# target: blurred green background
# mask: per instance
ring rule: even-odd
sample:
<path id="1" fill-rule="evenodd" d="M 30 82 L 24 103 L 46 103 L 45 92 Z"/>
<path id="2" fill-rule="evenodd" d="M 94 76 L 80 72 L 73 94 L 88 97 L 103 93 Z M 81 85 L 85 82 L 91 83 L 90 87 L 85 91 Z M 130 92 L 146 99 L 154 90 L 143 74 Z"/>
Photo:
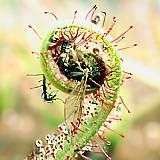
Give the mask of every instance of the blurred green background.
<path id="1" fill-rule="evenodd" d="M 41 73 L 38 57 L 31 54 L 31 51 L 38 51 L 40 46 L 40 40 L 26 26 L 31 23 L 38 30 L 42 37 L 47 33 L 54 21 L 53 17 L 44 15 L 43 11 L 53 10 L 60 19 L 64 19 L 73 17 L 74 10 L 78 10 L 84 14 L 95 4 L 99 6 L 101 10 L 106 10 L 109 15 L 107 18 L 106 28 L 111 22 L 112 16 L 117 16 L 120 20 L 111 35 L 116 36 L 132 24 L 137 28 L 128 34 L 126 39 L 119 45 L 123 47 L 138 42 L 139 46 L 125 51 L 122 55 L 124 63 L 124 67 L 126 71 L 133 73 L 133 78 L 125 82 L 120 93 L 133 113 L 125 114 L 122 122 L 118 122 L 116 129 L 120 132 L 125 133 L 125 138 L 121 140 L 121 138 L 114 134 L 111 134 L 109 138 L 113 145 L 108 147 L 108 151 L 112 156 L 114 160 L 160 160 L 160 0 L 99 0 L 95 1 L 91 0 L 6 0 L 0 0 L 0 160 L 21 160 L 31 148 L 34 140 L 50 132 L 54 131 L 58 124 L 63 121 L 63 107 L 60 103 L 56 102 L 52 104 L 48 104 L 44 103 L 40 96 L 41 92 L 40 89 L 30 91 L 30 87 L 36 86 L 39 82 L 40 78 L 36 77 L 27 77 L 26 74 L 37 73 Z"/>

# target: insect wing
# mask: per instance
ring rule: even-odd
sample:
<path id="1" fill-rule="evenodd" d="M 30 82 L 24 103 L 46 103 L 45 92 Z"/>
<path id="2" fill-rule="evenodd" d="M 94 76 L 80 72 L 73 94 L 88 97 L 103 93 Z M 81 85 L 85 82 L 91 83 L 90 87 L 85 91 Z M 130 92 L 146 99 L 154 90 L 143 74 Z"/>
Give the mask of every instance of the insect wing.
<path id="1" fill-rule="evenodd" d="M 66 121 L 70 120 L 73 121 L 77 119 L 78 118 L 80 119 L 82 114 L 82 110 L 83 100 L 85 95 L 86 85 L 86 80 L 83 80 L 78 84 L 76 86 L 69 97 L 66 99 L 64 109 L 64 116 Z"/>

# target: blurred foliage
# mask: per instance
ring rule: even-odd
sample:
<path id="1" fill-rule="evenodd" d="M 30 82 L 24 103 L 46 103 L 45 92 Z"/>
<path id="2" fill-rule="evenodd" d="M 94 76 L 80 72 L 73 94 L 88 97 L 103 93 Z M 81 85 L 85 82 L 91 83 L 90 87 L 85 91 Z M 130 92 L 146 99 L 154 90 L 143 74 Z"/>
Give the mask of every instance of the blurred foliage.
<path id="1" fill-rule="evenodd" d="M 128 34 L 127 38 L 119 45 L 123 47 L 133 42 L 138 41 L 139 47 L 131 49 L 122 54 L 124 61 L 124 69 L 134 74 L 132 79 L 125 82 L 121 93 L 132 112 L 129 116 L 123 107 L 122 112 L 125 113 L 121 122 L 117 122 L 117 126 L 112 127 L 117 131 L 125 134 L 125 138 L 121 139 L 118 135 L 109 131 L 107 133 L 108 137 L 111 142 L 111 146 L 107 146 L 108 153 L 115 159 L 121 160 L 144 159 L 160 160 L 160 121 L 159 116 L 160 98 L 160 55 L 159 51 L 160 47 L 160 0 L 112 0 L 114 1 L 104 0 L 97 1 L 89 0 L 72 0 L 68 1 L 64 0 L 35 0 L 31 1 L 21 0 L 0 0 L 0 72 L 1 76 L 0 81 L 0 160 L 6 160 L 10 159 L 15 160 L 21 159 L 31 148 L 33 140 L 45 135 L 46 133 L 53 132 L 59 123 L 63 121 L 63 107 L 59 101 L 52 104 L 48 104 L 44 103 L 40 96 L 42 90 L 30 90 L 30 88 L 39 84 L 40 77 L 27 77 L 26 74 L 31 73 L 40 73 L 41 71 L 37 56 L 31 54 L 31 51 L 38 51 L 40 43 L 36 36 L 27 27 L 28 24 L 33 24 L 41 34 L 43 36 L 47 33 L 52 22 L 52 17 L 43 15 L 43 11 L 48 10 L 52 10 L 61 18 L 73 17 L 74 10 L 77 9 L 85 14 L 87 10 L 96 3 L 102 10 L 106 9 L 109 14 L 107 18 L 107 26 L 111 23 L 112 15 L 117 16 L 120 20 L 113 32 L 113 36 L 117 35 L 132 24 L 136 26 L 136 30 Z"/>

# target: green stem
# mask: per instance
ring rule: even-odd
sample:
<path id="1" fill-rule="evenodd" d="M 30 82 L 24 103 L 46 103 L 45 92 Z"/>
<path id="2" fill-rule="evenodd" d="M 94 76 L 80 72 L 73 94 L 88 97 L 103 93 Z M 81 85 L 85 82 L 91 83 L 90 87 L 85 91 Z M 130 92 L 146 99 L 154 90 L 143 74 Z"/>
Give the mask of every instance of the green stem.
<path id="1" fill-rule="evenodd" d="M 65 143 L 64 148 L 64 149 L 57 152 L 56 156 L 56 160 L 63 160 L 68 157 L 74 157 L 75 153 L 75 150 L 82 148 L 93 138 L 98 131 L 102 124 L 106 119 L 106 118 L 112 109 L 113 108 L 109 108 L 107 111 L 103 109 L 100 110 L 97 115 L 90 119 L 88 123 L 82 127 L 81 126 L 81 130 L 75 137 L 71 137 L 72 139 L 72 141 L 68 143 Z"/>

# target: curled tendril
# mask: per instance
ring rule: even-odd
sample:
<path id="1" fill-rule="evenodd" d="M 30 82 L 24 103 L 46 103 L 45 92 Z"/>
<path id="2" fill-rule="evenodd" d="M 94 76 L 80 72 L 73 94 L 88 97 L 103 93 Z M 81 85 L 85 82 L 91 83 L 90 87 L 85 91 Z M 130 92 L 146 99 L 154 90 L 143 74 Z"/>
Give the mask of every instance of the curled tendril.
<path id="1" fill-rule="evenodd" d="M 45 76 L 51 84 L 63 92 L 68 93 L 68 97 L 65 101 L 64 107 L 65 111 L 65 122 L 60 125 L 55 133 L 46 135 L 45 139 L 36 141 L 35 148 L 30 155 L 27 156 L 26 160 L 42 160 L 46 159 L 53 160 L 65 160 L 76 159 L 77 155 L 83 156 L 83 153 L 95 137 L 99 137 L 98 132 L 103 124 L 105 127 L 108 116 L 115 106 L 118 96 L 119 89 L 122 83 L 123 75 L 121 67 L 121 59 L 113 43 L 109 40 L 107 36 L 111 31 L 116 22 L 115 17 L 113 19 L 113 23 L 109 30 L 105 31 L 98 27 L 97 24 L 100 20 L 99 16 L 94 17 L 94 13 L 98 7 L 94 7 L 88 12 L 87 16 L 91 15 L 91 22 L 79 23 L 75 22 L 75 14 L 74 19 L 71 24 L 58 25 L 49 33 L 43 41 L 40 53 L 40 59 L 43 72 Z M 102 25 L 104 26 L 105 20 L 104 18 Z M 121 35 L 116 40 L 116 41 L 120 39 Z"/>

